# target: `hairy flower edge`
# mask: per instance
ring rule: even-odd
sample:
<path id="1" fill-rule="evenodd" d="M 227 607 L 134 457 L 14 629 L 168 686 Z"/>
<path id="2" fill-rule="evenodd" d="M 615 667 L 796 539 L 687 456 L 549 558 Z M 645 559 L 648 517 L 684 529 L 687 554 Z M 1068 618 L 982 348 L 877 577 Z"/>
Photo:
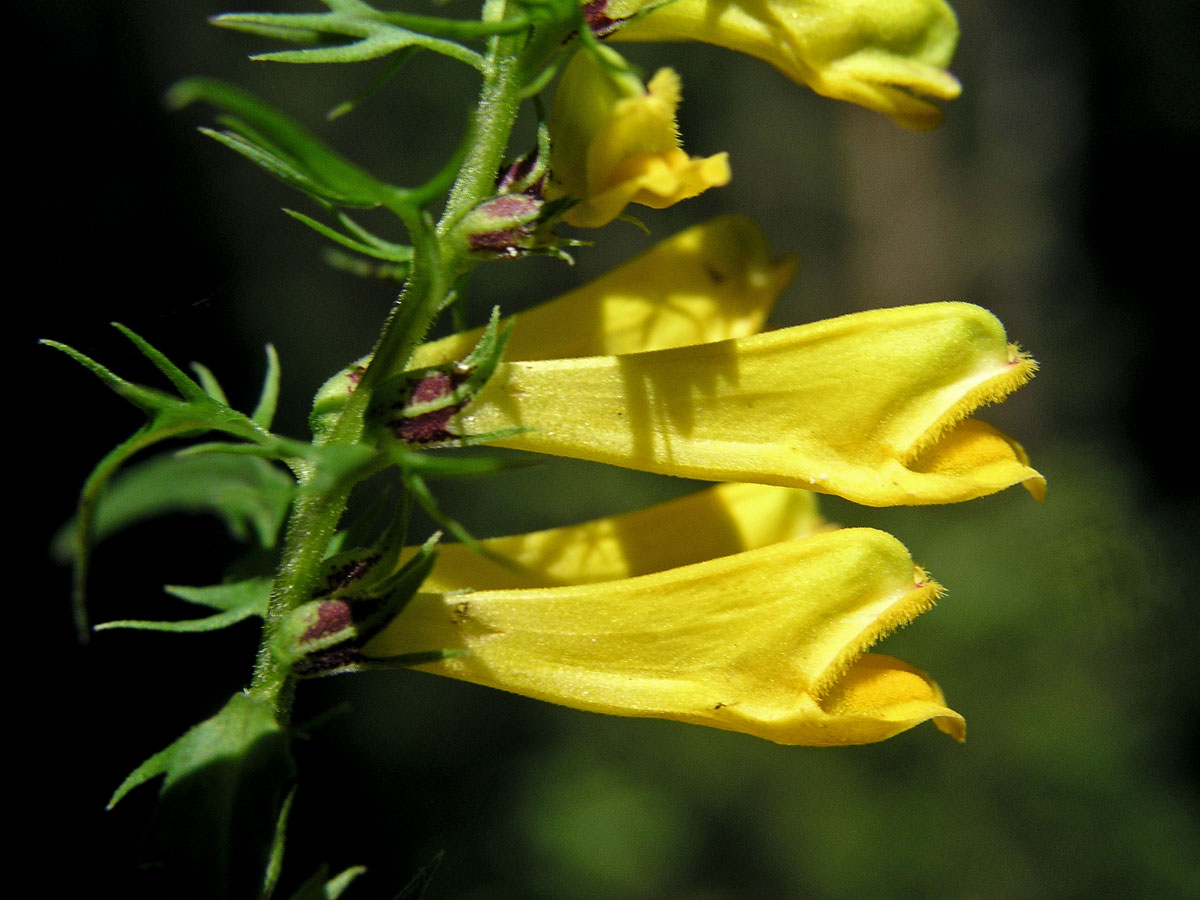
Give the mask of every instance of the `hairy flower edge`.
<path id="1" fill-rule="evenodd" d="M 866 652 L 877 640 L 931 607 L 941 589 L 916 566 L 898 540 L 872 529 L 843 529 L 635 578 L 591 584 L 527 589 L 418 594 L 392 624 L 364 647 L 363 656 L 375 660 L 448 650 L 454 655 L 415 668 L 568 706 L 608 714 L 665 718 L 742 732 L 784 744 L 831 745 L 880 741 L 929 719 L 960 740 L 963 734 L 962 717 L 947 707 L 937 684 L 906 663 Z"/>

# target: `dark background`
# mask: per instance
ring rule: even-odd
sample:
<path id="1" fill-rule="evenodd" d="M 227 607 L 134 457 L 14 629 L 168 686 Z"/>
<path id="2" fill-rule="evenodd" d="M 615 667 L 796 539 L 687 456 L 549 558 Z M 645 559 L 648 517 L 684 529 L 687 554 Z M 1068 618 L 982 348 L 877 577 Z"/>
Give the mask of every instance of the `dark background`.
<path id="1" fill-rule="evenodd" d="M 692 44 L 621 47 L 648 69 L 671 64 L 685 80 L 682 132 L 693 154 L 730 150 L 734 183 L 693 202 L 643 217 L 658 239 L 716 212 L 741 211 L 764 224 L 777 251 L 799 253 L 802 271 L 772 320 L 785 325 L 872 307 L 940 299 L 970 300 L 992 309 L 1044 366 L 1035 382 L 985 417 L 1021 439 L 1051 484 L 1044 506 L 1016 491 L 953 508 L 866 510 L 830 498 L 829 518 L 891 530 L 951 592 L 938 608 L 882 647 L 932 672 L 970 725 L 961 748 L 924 726 L 882 745 L 837 751 L 787 748 L 680 724 L 598 717 L 408 672 L 306 683 L 298 719 L 348 699 L 354 706 L 298 748 L 303 777 L 289 862 L 297 879 L 321 862 L 371 868 L 349 897 L 387 897 L 439 849 L 447 855 L 431 897 L 737 900 L 788 897 L 1186 897 L 1198 894 L 1194 590 L 1188 577 L 1197 528 L 1192 445 L 1194 226 L 1188 225 L 1197 131 L 1197 19 L 1190 2 L 956 3 L 964 36 L 953 68 L 966 87 L 937 133 L 909 135 L 879 116 L 817 97 L 755 60 Z M 121 320 L 178 360 L 208 363 L 242 408 L 252 405 L 268 340 L 282 355 L 285 398 L 278 429 L 303 436 L 307 399 L 330 373 L 369 349 L 395 288 L 326 268 L 317 238 L 277 210 L 307 203 L 193 130 L 207 111 L 165 112 L 163 91 L 186 74 L 220 75 L 272 99 L 380 176 L 405 184 L 429 177 L 450 151 L 473 95 L 472 81 L 447 61 L 419 58 L 398 81 L 335 126 L 322 113 L 363 88 L 378 66 L 289 68 L 245 59 L 267 43 L 208 27 L 204 17 L 229 8 L 202 0 L 44 2 L 17 13 L 8 134 L 16 272 L 8 304 L 16 323 L 12 462 L 19 533 L 9 628 L 22 639 L 14 735 L 36 764 L 17 784 L 28 847 L 55 860 L 48 883 L 128 888 L 154 789 L 143 788 L 110 814 L 101 809 L 126 772 L 244 685 L 256 640 L 251 626 L 213 637 L 105 633 L 83 648 L 71 640 L 67 577 L 44 552 L 94 460 L 138 425 L 139 415 L 36 337 L 62 339 L 138 381 L 157 377 L 106 323 Z M 553 460 L 534 471 L 442 493 L 455 515 L 483 535 L 545 527 L 645 505 L 689 485 Z M 163 584 L 215 581 L 233 546 L 215 522 L 180 518 L 136 528 L 100 549 L 92 579 L 95 618 L 181 615 L 159 591 Z M 649 245 L 652 239 L 617 223 L 571 268 L 550 261 L 490 266 L 472 296 L 477 319 L 495 302 L 510 311 L 550 297 Z"/>

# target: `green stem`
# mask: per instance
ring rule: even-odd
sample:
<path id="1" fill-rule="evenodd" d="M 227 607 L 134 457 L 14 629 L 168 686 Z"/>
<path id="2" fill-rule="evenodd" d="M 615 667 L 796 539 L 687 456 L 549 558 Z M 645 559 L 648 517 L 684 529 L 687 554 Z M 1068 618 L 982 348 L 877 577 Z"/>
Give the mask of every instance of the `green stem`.
<path id="1" fill-rule="evenodd" d="M 411 275 L 382 330 L 370 364 L 331 431 L 322 442 L 324 446 L 349 446 L 361 443 L 372 392 L 382 379 L 403 368 L 435 319 L 449 287 L 476 264 L 465 250 L 450 246 L 444 236 L 463 214 L 493 195 L 497 175 L 518 113 L 522 92 L 520 54 L 525 38 L 523 34 L 493 36 L 489 41 L 479 101 L 471 125 L 470 147 L 451 189 L 448 203 L 437 227 L 401 199 L 392 210 L 404 220 L 415 247 Z M 280 722 L 288 721 L 294 693 L 294 678 L 271 654 L 271 640 L 288 614 L 312 597 L 327 548 L 344 513 L 353 483 L 342 483 L 316 490 L 317 474 L 313 466 L 299 466 L 299 490 L 289 520 L 283 553 L 265 622 L 251 692 L 271 698 Z M 487 0 L 482 20 L 486 23 L 503 23 L 507 15 L 506 0 Z"/>

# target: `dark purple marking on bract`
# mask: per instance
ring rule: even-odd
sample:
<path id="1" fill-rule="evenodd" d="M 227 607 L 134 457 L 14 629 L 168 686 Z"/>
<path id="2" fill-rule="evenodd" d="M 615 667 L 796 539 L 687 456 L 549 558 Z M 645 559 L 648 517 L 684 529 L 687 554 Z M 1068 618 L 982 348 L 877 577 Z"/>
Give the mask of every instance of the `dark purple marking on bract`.
<path id="1" fill-rule="evenodd" d="M 371 554 L 361 559 L 352 561 L 332 569 L 326 576 L 325 585 L 314 593 L 314 598 L 320 598 L 336 592 L 348 586 L 369 572 L 371 568 L 379 559 L 379 554 Z"/>
<path id="2" fill-rule="evenodd" d="M 506 192 L 510 190 L 516 185 L 525 180 L 532 172 L 536 164 L 538 155 L 535 148 L 507 167 L 502 167 L 496 184 L 497 192 Z"/>
<path id="3" fill-rule="evenodd" d="M 463 407 L 461 403 L 413 416 L 403 416 L 387 423 L 396 438 L 409 443 L 424 444 L 458 438 L 448 428 L 450 420 Z M 417 404 L 434 402 L 450 395 L 458 384 L 467 378 L 466 374 L 453 375 L 438 371 L 423 376 L 415 385 L 406 402 L 398 405 L 405 407 Z"/>
<path id="4" fill-rule="evenodd" d="M 353 617 L 349 604 L 341 600 L 329 600 L 321 603 L 318 608 L 316 621 L 304 632 L 300 639 L 300 643 L 307 643 L 334 635 L 353 627 L 354 623 Z"/>
<path id="5" fill-rule="evenodd" d="M 606 37 L 618 29 L 627 20 L 623 18 L 612 18 L 607 15 L 608 0 L 589 0 L 582 8 L 584 19 L 594 35 L 601 38 Z"/>
<path id="6" fill-rule="evenodd" d="M 541 201 L 533 197 L 523 194 L 506 194 L 489 201 L 483 206 L 488 215 L 500 218 L 524 218 L 535 216 L 541 207 Z"/>
<path id="7" fill-rule="evenodd" d="M 443 372 L 433 372 L 421 378 L 414 387 L 407 402 L 409 404 L 425 403 L 435 401 L 449 395 L 453 390 L 455 385 L 450 375 Z"/>
<path id="8" fill-rule="evenodd" d="M 469 240 L 470 249 L 475 252 L 491 252 L 509 256 L 518 256 L 522 253 L 520 248 L 530 231 L 525 226 L 515 226 L 509 228 L 488 232 L 478 233 L 470 235 Z"/>
<path id="9" fill-rule="evenodd" d="M 354 665 L 362 661 L 362 656 L 358 648 L 347 645 L 312 655 L 293 664 L 293 672 L 299 676 L 316 676 Z"/>
<path id="10" fill-rule="evenodd" d="M 458 410 L 458 406 L 450 406 L 442 409 L 412 417 L 401 418 L 390 423 L 394 435 L 397 439 L 410 443 L 423 444 L 454 439 L 459 436 L 449 431 L 448 425 L 451 419 Z"/>

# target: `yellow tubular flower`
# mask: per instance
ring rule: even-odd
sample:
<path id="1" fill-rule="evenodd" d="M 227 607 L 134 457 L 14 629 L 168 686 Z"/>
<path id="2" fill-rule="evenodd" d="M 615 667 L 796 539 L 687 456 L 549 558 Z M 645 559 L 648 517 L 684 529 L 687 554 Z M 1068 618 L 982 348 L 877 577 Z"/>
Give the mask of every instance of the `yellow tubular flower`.
<path id="1" fill-rule="evenodd" d="M 1045 484 L 1014 440 L 968 416 L 982 404 L 999 401 L 1030 378 L 1037 365 L 1007 342 L 1001 323 L 987 311 L 965 303 L 936 303 L 865 312 L 739 339 L 630 355 L 502 364 L 480 394 L 449 422 L 454 434 L 480 436 L 503 428 L 524 427 L 533 430 L 494 442 L 499 445 L 687 477 L 723 481 L 754 481 L 832 493 L 871 506 L 947 503 L 977 498 L 1021 482 L 1039 499 Z"/>
<path id="2" fill-rule="evenodd" d="M 674 115 L 681 98 L 679 77 L 670 69 L 659 69 L 646 88 L 614 51 L 599 47 L 599 52 L 579 51 L 569 63 L 558 86 L 550 122 L 551 172 L 545 198 L 574 197 L 580 201 L 565 214 L 565 221 L 579 227 L 601 227 L 616 218 L 630 202 L 661 209 L 730 181 L 727 154 L 692 159 L 681 149 Z"/>
<path id="3" fill-rule="evenodd" d="M 511 317 L 513 327 L 504 357 L 510 360 L 531 360 L 631 353 L 748 336 L 758 332 L 779 294 L 790 282 L 796 269 L 793 256 L 774 262 L 764 234 L 749 218 L 725 215 L 684 230 L 614 270 L 558 298 Z M 480 328 L 421 345 L 409 366 L 415 370 L 465 358 L 480 337 Z"/>
<path id="4" fill-rule="evenodd" d="M 928 719 L 961 741 L 964 720 L 947 706 L 937 685 L 916 669 L 886 656 L 864 655 L 869 645 L 930 607 L 940 589 L 917 568 L 896 539 L 872 529 L 844 529 L 648 575 L 594 585 L 416 595 L 392 624 L 365 646 L 364 657 L 378 659 L 428 651 L 457 650 L 461 653 L 416 668 L 586 710 L 618 715 L 666 718 L 743 732 L 784 744 L 831 745 L 867 743 L 884 739 Z"/>
<path id="5" fill-rule="evenodd" d="M 957 44 L 958 28 L 954 12 L 943 0 L 671 0 L 609 35 L 611 41 L 669 41 L 692 40 L 714 44 L 763 59 L 797 82 L 807 84 L 817 93 L 836 99 L 847 100 L 886 114 L 905 127 L 921 129 L 937 126 L 942 116 L 938 108 L 923 98 L 953 99 L 962 91 L 959 82 L 946 71 Z M 613 19 L 624 18 L 649 5 L 645 0 L 612 0 L 603 13 Z"/>
<path id="6" fill-rule="evenodd" d="M 685 230 L 661 242 L 634 259 L 565 295 L 507 319 L 514 324 L 504 357 L 512 361 L 630 353 L 747 336 L 758 332 L 781 291 L 791 282 L 795 269 L 794 257 L 773 261 L 765 236 L 753 222 L 740 216 L 722 216 Z M 421 345 L 408 367 L 419 370 L 465 358 L 479 339 L 480 328 Z M 327 381 L 314 400 L 314 415 L 320 417 L 339 412 L 355 383 L 354 372 L 369 363 L 369 356 Z"/>
<path id="7" fill-rule="evenodd" d="M 504 589 L 594 583 L 650 574 L 784 541 L 806 537 L 829 528 L 819 514 L 813 493 L 766 485 L 730 483 L 710 488 L 630 514 L 599 519 L 573 526 L 486 540 L 481 543 L 492 554 L 512 563 L 505 567 L 460 544 L 441 545 L 435 566 L 421 588 L 425 591 L 448 592 L 458 590 Z"/>

